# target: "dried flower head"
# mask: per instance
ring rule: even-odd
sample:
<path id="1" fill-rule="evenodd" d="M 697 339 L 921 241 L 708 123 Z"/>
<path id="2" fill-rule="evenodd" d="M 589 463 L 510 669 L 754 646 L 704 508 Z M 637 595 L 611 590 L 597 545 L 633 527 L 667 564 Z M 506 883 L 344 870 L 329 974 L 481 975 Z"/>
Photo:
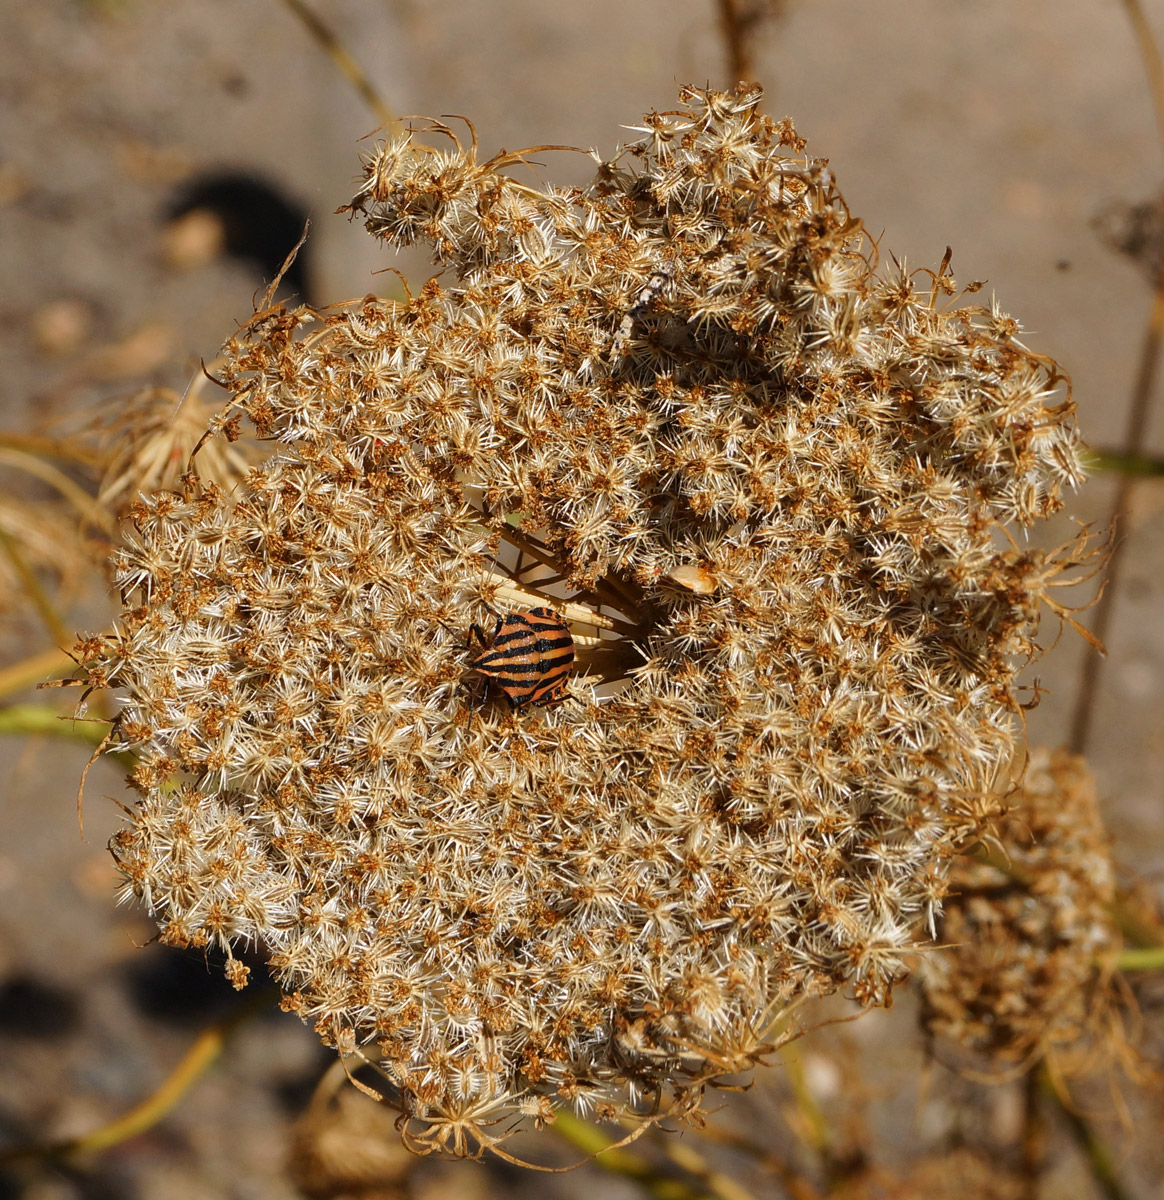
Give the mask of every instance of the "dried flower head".
<path id="1" fill-rule="evenodd" d="M 332 1071 L 325 1076 L 308 1109 L 293 1127 L 288 1168 L 296 1193 L 310 1200 L 407 1200 L 415 1194 L 408 1178 L 419 1161 L 392 1135 L 392 1114 L 346 1085 L 345 1077 Z"/>
<path id="2" fill-rule="evenodd" d="M 747 1066 L 766 1048 L 775 1016 L 801 998 L 847 986 L 862 1003 L 883 1003 L 945 888 L 945 860 L 977 820 L 994 774 L 1011 751 L 1015 667 L 1033 653 L 1041 598 L 1061 560 L 1016 549 L 1000 532 L 1056 511 L 1062 486 L 1078 480 L 1077 439 L 1057 368 L 1016 341 L 1018 325 L 995 309 L 955 306 L 948 271 L 880 273 L 824 162 L 807 157 L 791 125 L 761 115 L 758 91 L 686 92 L 681 111 L 647 116 L 640 140 L 603 162 L 588 189 L 533 189 L 502 174 L 521 154 L 478 162 L 475 145 L 434 149 L 408 133 L 374 152 L 351 209 L 391 245 L 428 241 L 451 286 L 430 281 L 406 304 L 373 298 L 335 310 L 264 310 L 226 347 L 221 375 L 233 398 L 218 425 L 245 417 L 280 449 L 229 493 L 198 478 L 140 503 L 116 572 L 127 605 L 114 634 L 87 643 L 88 680 L 127 689 L 113 743 L 139 754 L 135 816 L 114 840 L 117 861 L 174 945 L 263 943 L 291 1007 L 338 1047 L 374 1058 L 418 1138 L 458 1153 L 564 1104 L 605 1117 L 688 1108 L 707 1078 Z M 517 711 L 470 671 L 469 629 L 544 606 L 568 622 L 577 658 L 561 704 Z"/>
<path id="3" fill-rule="evenodd" d="M 168 388 L 150 387 L 110 402 L 85 431 L 93 440 L 105 465 L 97 499 L 112 511 L 123 516 L 139 493 L 178 487 L 211 419 L 220 407 L 220 398 L 208 393 L 209 377 L 201 369 L 191 380 L 182 396 Z M 250 444 L 235 445 L 237 431 L 231 428 L 229 436 L 206 441 L 198 460 L 199 477 L 227 487 L 240 480 L 256 457 Z"/>
<path id="4" fill-rule="evenodd" d="M 971 1200 L 1020 1200 L 1029 1193 L 1024 1177 L 968 1148 L 956 1148 L 945 1153 L 929 1155 L 914 1164 L 907 1176 L 896 1178 L 886 1172 L 873 1170 L 841 1183 L 830 1195 L 835 1200 Z"/>
<path id="5" fill-rule="evenodd" d="M 922 966 L 923 1023 L 930 1034 L 952 1041 L 997 1073 L 1045 1056 L 1060 1076 L 1075 1074 L 1095 1064 L 1096 1056 L 1120 1033 L 1109 987 L 1121 941 L 1111 909 L 1115 896 L 1115 875 L 1097 804 L 1094 780 L 1083 758 L 1063 750 L 1034 749 L 1022 781 L 996 833 L 1007 858 L 963 856 L 955 860 L 938 937 L 949 948 L 927 955 Z"/>
<path id="6" fill-rule="evenodd" d="M 28 606 L 30 577 L 39 581 L 59 600 L 75 591 L 83 579 L 85 568 L 107 553 L 108 542 L 96 548 L 78 524 L 78 507 L 83 518 L 92 514 L 81 489 L 55 469 L 45 466 L 46 483 L 63 484 L 71 500 L 76 495 L 82 503 L 73 505 L 43 498 L 31 501 L 0 493 L 0 611 L 11 615 Z M 0 456 L 0 465 L 15 464 L 21 460 L 36 462 L 30 455 L 13 452 L 8 463 Z"/>

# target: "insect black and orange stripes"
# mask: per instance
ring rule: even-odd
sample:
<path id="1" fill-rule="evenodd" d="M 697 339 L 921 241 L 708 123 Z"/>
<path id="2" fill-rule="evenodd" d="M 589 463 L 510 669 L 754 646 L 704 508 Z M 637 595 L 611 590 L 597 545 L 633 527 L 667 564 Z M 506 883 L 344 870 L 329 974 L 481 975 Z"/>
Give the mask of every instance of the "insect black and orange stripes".
<path id="1" fill-rule="evenodd" d="M 478 625 L 470 627 L 470 647 L 474 638 L 482 649 L 468 665 L 486 677 L 504 693 L 514 709 L 520 710 L 528 706 L 545 706 L 562 700 L 574 659 L 574 641 L 567 626 L 560 614 L 547 606 L 501 616 L 489 642 Z"/>

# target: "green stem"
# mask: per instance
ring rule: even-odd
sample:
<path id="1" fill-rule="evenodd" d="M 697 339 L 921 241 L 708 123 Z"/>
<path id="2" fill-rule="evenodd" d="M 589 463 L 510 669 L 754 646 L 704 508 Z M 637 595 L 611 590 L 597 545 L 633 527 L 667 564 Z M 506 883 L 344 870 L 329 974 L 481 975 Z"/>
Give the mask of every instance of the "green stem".
<path id="1" fill-rule="evenodd" d="M 69 716 L 63 716 L 54 708 L 42 705 L 24 704 L 0 708 L 0 735 L 51 735 L 81 742 L 93 746 L 101 744 L 108 730 L 108 721 L 76 720 Z"/>
<path id="2" fill-rule="evenodd" d="M 1127 476 L 1148 477 L 1157 477 L 1164 476 L 1164 459 L 1136 453 L 1129 453 L 1113 450 L 1092 450 L 1085 454 L 1084 461 L 1089 471 Z"/>
<path id="3" fill-rule="evenodd" d="M 566 1141 L 592 1158 L 595 1165 L 605 1170 L 632 1180 L 639 1184 L 647 1194 L 659 1200 L 709 1200 L 713 1193 L 703 1188 L 694 1187 L 686 1181 L 662 1174 L 656 1167 L 643 1158 L 615 1145 L 614 1140 L 594 1126 L 568 1113 L 559 1112 L 552 1128 Z"/>
<path id="4" fill-rule="evenodd" d="M 1164 946 L 1157 946 L 1139 947 L 1122 950 L 1116 961 L 1117 968 L 1122 971 L 1142 971 L 1164 969 Z"/>

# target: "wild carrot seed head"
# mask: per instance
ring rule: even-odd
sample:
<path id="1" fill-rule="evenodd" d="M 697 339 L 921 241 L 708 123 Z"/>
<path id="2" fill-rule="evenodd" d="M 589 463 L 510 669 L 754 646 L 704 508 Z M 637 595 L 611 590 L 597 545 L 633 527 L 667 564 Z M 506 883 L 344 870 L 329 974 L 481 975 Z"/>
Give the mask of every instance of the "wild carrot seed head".
<path id="1" fill-rule="evenodd" d="M 774 1015 L 799 998 L 847 986 L 862 1003 L 883 1003 L 944 890 L 946 859 L 979 821 L 994 774 L 1012 751 L 1015 670 L 1034 650 L 1041 594 L 1070 552 L 1035 560 L 998 536 L 1058 510 L 1061 490 L 1081 478 L 1071 408 L 1055 365 L 1025 350 L 1000 312 L 959 301 L 949 273 L 883 269 L 824 161 L 807 157 L 791 125 L 761 115 L 756 90 L 726 94 L 685 89 L 680 112 L 647 115 L 639 140 L 599 164 L 588 189 L 534 189 L 501 173 L 518 155 L 478 163 L 474 147 L 433 150 L 410 133 L 372 153 L 352 208 L 389 245 L 425 240 L 447 273 L 402 304 L 372 297 L 334 310 L 262 311 L 226 347 L 222 375 L 238 412 L 278 448 L 229 493 L 197 480 L 141 501 L 116 569 L 127 603 L 113 636 L 87 643 L 88 670 L 126 689 L 117 735 L 140 756 L 136 814 L 114 841 L 116 858 L 173 943 L 262 943 L 292 1007 L 341 1049 L 364 1048 L 425 1137 L 459 1153 L 506 1111 L 545 1121 L 561 1103 L 607 1115 L 648 1109 L 657 1097 L 690 1107 L 704 1079 L 748 1065 L 765 1045 Z M 498 701 L 474 711 L 463 652 L 469 627 L 544 604 L 565 615 L 578 653 L 564 704 L 517 714 Z"/>
<path id="2" fill-rule="evenodd" d="M 950 889 L 937 934 L 941 948 L 925 957 L 920 975 L 925 1030 L 978 1068 L 1003 1073 L 1045 1057 L 1061 1080 L 1116 1061 L 1126 1047 L 1111 977 L 1122 941 L 1112 909 L 1116 895 L 1115 873 L 1100 816 L 1094 780 L 1084 759 L 1063 749 L 1037 747 L 994 832 L 994 842 L 1006 849 L 1005 861 L 980 846 L 977 853 L 956 857 L 950 871 Z"/>

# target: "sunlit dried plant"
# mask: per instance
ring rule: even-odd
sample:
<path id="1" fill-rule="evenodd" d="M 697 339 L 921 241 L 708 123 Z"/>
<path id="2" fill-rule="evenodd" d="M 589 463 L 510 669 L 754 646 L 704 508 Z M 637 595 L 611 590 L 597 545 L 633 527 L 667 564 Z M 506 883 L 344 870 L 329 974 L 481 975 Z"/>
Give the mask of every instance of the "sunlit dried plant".
<path id="1" fill-rule="evenodd" d="M 1113 913 L 1115 874 L 1097 803 L 1094 779 L 1081 756 L 1041 747 L 1033 750 L 1025 774 L 995 835 L 1006 856 L 965 856 L 954 862 L 938 938 L 947 948 L 925 957 L 921 973 L 924 1025 L 931 1034 L 970 1053 L 969 1064 L 1002 1075 L 1045 1058 L 1058 1077 L 1070 1077 L 1117 1057 L 1124 1044 L 1112 979 L 1121 939 Z"/>
<path id="2" fill-rule="evenodd" d="M 393 1135 L 392 1114 L 346 1086 L 346 1077 L 333 1069 L 326 1074 L 307 1109 L 296 1123 L 292 1133 L 288 1169 L 297 1193 L 309 1200 L 406 1200 L 414 1194 L 407 1179 L 419 1161 Z"/>
<path id="3" fill-rule="evenodd" d="M 104 467 L 98 493 L 99 502 L 121 516 L 140 494 L 178 487 L 209 422 L 221 405 L 221 398 L 215 395 L 205 370 L 198 371 L 181 396 L 169 388 L 149 387 L 127 397 L 120 396 L 109 402 L 83 432 L 93 442 Z M 228 488 L 243 477 L 255 458 L 252 445 L 223 437 L 205 442 L 198 463 L 200 478 Z"/>
<path id="4" fill-rule="evenodd" d="M 606 1119 L 692 1110 L 708 1080 L 749 1066 L 791 1028 L 782 1019 L 798 1000 L 847 986 L 862 1005 L 883 1003 L 945 892 L 948 859 L 988 812 L 991 781 L 1012 752 L 1016 669 L 1032 656 L 1044 591 L 1075 553 L 1020 550 L 1004 534 L 1057 511 L 1062 488 L 1080 480 L 1073 409 L 1056 366 L 1018 342 L 1018 324 L 994 308 L 961 304 L 949 271 L 878 270 L 876 253 L 822 161 L 808 157 L 792 126 L 760 114 L 757 89 L 683 93 L 684 109 L 646 117 L 640 140 L 602 161 L 588 189 L 534 188 L 503 175 L 523 154 L 478 161 L 476 139 L 438 151 L 407 133 L 373 152 L 351 209 L 390 245 L 427 241 L 450 283 L 429 282 L 405 304 L 375 298 L 327 311 L 264 309 L 228 344 L 218 372 L 232 399 L 210 428 L 234 436 L 240 414 L 280 449 L 229 492 L 197 476 L 137 504 L 115 571 L 127 605 L 114 631 L 81 644 L 88 684 L 126 689 L 109 746 L 136 752 L 138 804 L 113 846 L 119 864 L 174 946 L 263 944 L 292 1008 L 346 1055 L 374 1062 L 415 1146 L 467 1153 L 565 1105 Z M 560 611 L 575 636 L 575 671 L 561 705 L 518 713 L 468 675 L 470 626 L 539 605 Z"/>
<path id="5" fill-rule="evenodd" d="M 7 613 L 27 607 L 27 572 L 42 581 L 52 593 L 67 595 L 78 587 L 93 559 L 93 553 L 85 531 L 79 526 L 76 509 L 56 499 L 21 500 L 9 495 L 0 495 L 0 612 Z"/>

